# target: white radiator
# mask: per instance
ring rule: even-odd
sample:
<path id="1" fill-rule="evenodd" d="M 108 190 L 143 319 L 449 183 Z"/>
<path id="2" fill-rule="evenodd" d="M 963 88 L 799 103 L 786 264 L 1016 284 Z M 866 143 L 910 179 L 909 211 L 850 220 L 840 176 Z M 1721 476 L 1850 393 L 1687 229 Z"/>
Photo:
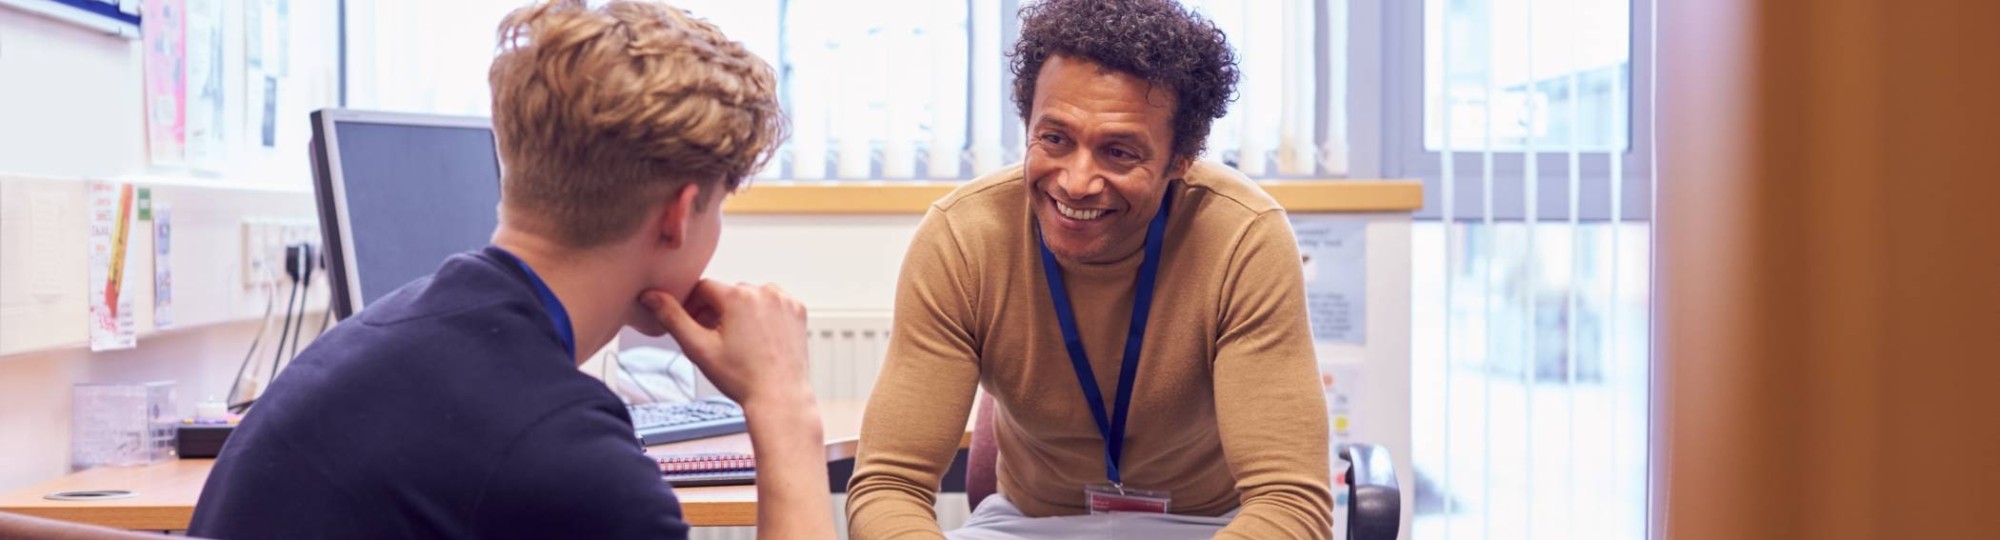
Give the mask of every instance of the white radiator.
<path id="1" fill-rule="evenodd" d="M 816 312 L 809 317 L 808 353 L 812 366 L 812 379 L 815 396 L 822 401 L 865 401 L 869 396 L 886 355 L 891 325 L 891 316 L 887 311 Z"/>

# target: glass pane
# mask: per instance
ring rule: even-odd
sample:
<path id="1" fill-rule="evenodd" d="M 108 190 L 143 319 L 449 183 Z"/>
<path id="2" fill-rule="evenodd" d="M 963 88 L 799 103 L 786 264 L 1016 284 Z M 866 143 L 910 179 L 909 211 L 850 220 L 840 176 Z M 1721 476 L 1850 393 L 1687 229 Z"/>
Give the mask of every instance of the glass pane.
<path id="1" fill-rule="evenodd" d="M 1415 538 L 1484 539 L 1641 539 L 1645 536 L 1650 244 L 1650 224 L 1536 225 L 1420 222 L 1414 225 L 1413 340 L 1413 460 L 1416 476 Z"/>
<path id="2" fill-rule="evenodd" d="M 1425 148 L 1440 151 L 1448 128 L 1453 151 L 1480 151 L 1489 148 L 1498 151 L 1523 151 L 1531 140 L 1538 151 L 1567 151 L 1573 141 L 1584 151 L 1624 150 L 1629 138 L 1621 131 L 1631 123 L 1615 117 L 1629 112 L 1630 0 L 1425 0 Z M 1442 97 L 1449 95 L 1449 114 L 1440 108 Z"/>

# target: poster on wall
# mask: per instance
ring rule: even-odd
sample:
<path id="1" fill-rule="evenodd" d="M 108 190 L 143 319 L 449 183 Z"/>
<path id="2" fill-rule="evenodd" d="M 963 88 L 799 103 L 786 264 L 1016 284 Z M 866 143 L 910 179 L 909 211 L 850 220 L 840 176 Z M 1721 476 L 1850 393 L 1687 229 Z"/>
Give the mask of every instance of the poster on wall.
<path id="1" fill-rule="evenodd" d="M 128 349 L 136 345 L 133 298 L 130 292 L 130 280 L 126 279 L 133 257 L 128 256 L 128 248 L 136 216 L 135 187 L 129 184 L 106 182 L 91 182 L 88 187 L 89 211 L 89 272 L 88 291 L 90 295 L 90 345 L 92 351 Z"/>
<path id="2" fill-rule="evenodd" d="M 221 0 L 185 0 L 185 36 L 186 70 L 185 89 L 186 151 L 188 165 L 207 170 L 217 170 L 226 159 L 227 141 L 234 140 L 224 115 L 226 99 L 223 57 L 224 38 L 223 27 L 223 6 Z"/>
<path id="3" fill-rule="evenodd" d="M 247 83 L 249 98 L 245 103 L 246 117 L 251 120 L 246 128 L 254 133 L 252 139 L 260 149 L 272 149 L 278 145 L 279 103 L 286 86 L 290 54 L 288 32 L 291 22 L 288 0 L 250 0 L 245 7 L 245 40 Z"/>
<path id="4" fill-rule="evenodd" d="M 1308 317 L 1315 342 L 1364 344 L 1366 332 L 1366 221 L 1361 219 L 1316 217 L 1293 220 L 1293 226 L 1301 256 L 1306 284 Z"/>
<path id="5" fill-rule="evenodd" d="M 147 136 L 150 159 L 156 165 L 179 165 L 186 160 L 186 45 L 187 20 L 184 0 L 144 0 L 141 28 L 143 47 Z"/>
<path id="6" fill-rule="evenodd" d="M 171 262 L 172 258 L 172 208 L 164 201 L 154 200 L 151 209 L 154 239 L 154 311 L 153 328 L 158 329 L 167 329 L 174 327 L 173 314 Z"/>

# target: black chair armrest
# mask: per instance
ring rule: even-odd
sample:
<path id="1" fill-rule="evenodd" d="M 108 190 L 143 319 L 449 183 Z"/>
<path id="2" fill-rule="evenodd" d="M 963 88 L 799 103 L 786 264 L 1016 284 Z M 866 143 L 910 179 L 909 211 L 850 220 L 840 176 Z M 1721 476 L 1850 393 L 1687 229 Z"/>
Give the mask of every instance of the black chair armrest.
<path id="1" fill-rule="evenodd" d="M 1355 443 L 1340 445 L 1338 455 L 1351 464 L 1345 475 L 1349 493 L 1348 540 L 1396 540 L 1401 522 L 1401 497 L 1393 461 L 1388 450 L 1379 445 Z"/>

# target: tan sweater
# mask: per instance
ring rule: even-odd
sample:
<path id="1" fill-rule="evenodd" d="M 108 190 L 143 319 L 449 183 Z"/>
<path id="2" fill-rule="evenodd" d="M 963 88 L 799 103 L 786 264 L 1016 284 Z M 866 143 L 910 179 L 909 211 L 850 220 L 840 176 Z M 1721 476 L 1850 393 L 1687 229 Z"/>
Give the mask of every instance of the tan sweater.
<path id="1" fill-rule="evenodd" d="M 1174 191 L 1154 300 L 1133 395 L 1122 468 L 1126 487 L 1171 492 L 1174 513 L 1213 516 L 1241 507 L 1241 512 L 1218 538 L 1328 538 L 1331 528 L 1327 420 L 1308 326 L 1299 253 L 1285 213 L 1267 194 L 1230 168 L 1198 163 Z M 978 384 L 996 398 L 999 490 L 1030 517 L 1083 514 L 1083 487 L 1106 482 L 1103 443 L 1073 373 L 1043 277 L 1025 183 L 1018 165 L 970 183 L 932 205 L 908 251 L 898 286 L 891 346 L 866 413 L 848 506 L 852 538 L 859 540 L 941 536 L 932 510 L 935 494 L 958 446 Z M 1094 374 L 1106 400 L 1114 397 L 1142 249 L 1120 261 L 1098 265 L 1066 264 L 1062 271 Z"/>

